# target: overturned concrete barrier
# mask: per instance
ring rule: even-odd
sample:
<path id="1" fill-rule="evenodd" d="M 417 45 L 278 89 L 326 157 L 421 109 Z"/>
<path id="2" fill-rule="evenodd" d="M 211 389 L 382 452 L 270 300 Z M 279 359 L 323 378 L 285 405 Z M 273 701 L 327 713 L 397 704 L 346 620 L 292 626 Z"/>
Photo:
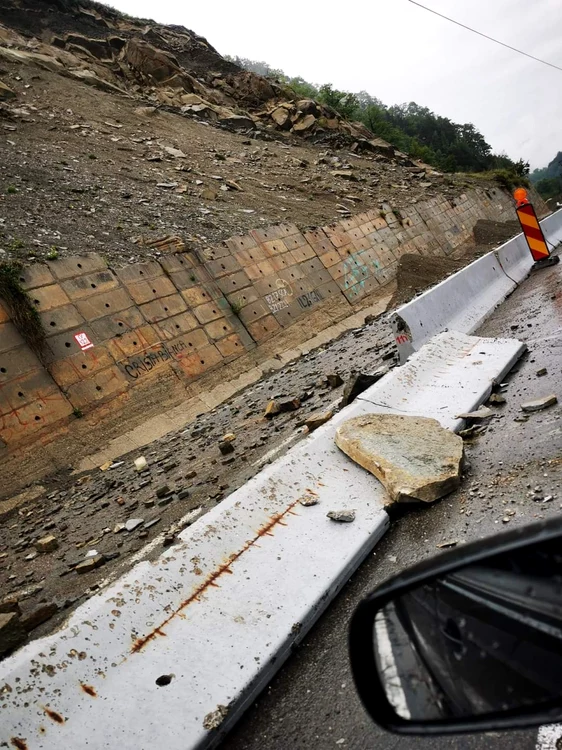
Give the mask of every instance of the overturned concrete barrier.
<path id="1" fill-rule="evenodd" d="M 290 653 L 389 526 L 382 487 L 376 478 L 345 456 L 335 445 L 335 430 L 347 419 L 373 413 L 413 414 L 432 418 L 449 428 L 459 427 L 458 413 L 471 410 L 488 396 L 492 378 L 501 378 L 525 347 L 520 342 L 443 334 L 401 368 L 395 369 L 338 414 L 182 533 L 179 543 L 153 562 L 140 563 L 113 585 L 81 606 L 57 633 L 29 644 L 0 664 L 0 685 L 10 685 L 2 694 L 0 744 L 51 750 L 70 745 L 98 750 L 116 745 L 125 750 L 136 750 L 157 744 L 175 750 L 214 748 L 281 666 Z M 331 511 L 355 511 L 354 523 L 337 523 L 326 516 Z"/>

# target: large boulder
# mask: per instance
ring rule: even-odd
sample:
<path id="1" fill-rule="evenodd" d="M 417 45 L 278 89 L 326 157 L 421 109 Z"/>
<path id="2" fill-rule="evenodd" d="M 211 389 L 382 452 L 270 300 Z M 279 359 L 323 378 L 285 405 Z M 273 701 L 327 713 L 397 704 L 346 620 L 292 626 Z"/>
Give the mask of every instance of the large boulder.
<path id="1" fill-rule="evenodd" d="M 178 63 L 174 56 L 147 43 L 134 38 L 130 38 L 124 50 L 124 57 L 128 64 L 139 74 L 145 78 L 155 83 L 162 83 L 169 80 L 174 76 L 182 72 Z"/>
<path id="2" fill-rule="evenodd" d="M 463 456 L 463 441 L 458 435 L 444 428 L 435 420 L 430 418 L 387 414 L 372 414 L 353 418 L 343 423 L 337 430 L 335 440 L 338 447 L 352 459 L 379 479 L 387 491 L 391 503 L 416 501 L 431 502 L 440 498 L 454 490 L 460 485 Z"/>
<path id="3" fill-rule="evenodd" d="M 268 80 L 264 77 L 248 71 L 241 71 L 241 72 L 227 77 L 227 82 L 233 91 L 236 98 L 242 103 L 247 106 L 258 107 L 276 96 L 276 90 Z"/>

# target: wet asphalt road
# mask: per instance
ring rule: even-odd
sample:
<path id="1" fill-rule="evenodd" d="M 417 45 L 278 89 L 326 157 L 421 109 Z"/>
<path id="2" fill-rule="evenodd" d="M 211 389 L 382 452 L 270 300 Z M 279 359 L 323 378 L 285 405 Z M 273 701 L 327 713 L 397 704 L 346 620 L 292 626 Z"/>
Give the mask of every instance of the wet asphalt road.
<path id="1" fill-rule="evenodd" d="M 449 541 L 464 542 L 495 535 L 504 529 L 561 513 L 562 503 L 562 405 L 532 414 L 527 422 L 514 422 L 523 401 L 555 392 L 562 401 L 562 265 L 535 273 L 502 305 L 479 331 L 480 335 L 514 337 L 527 342 L 529 351 L 508 377 L 502 391 L 506 399 L 484 435 L 465 446 L 469 467 L 461 488 L 435 505 L 407 511 L 393 520 L 391 528 L 270 685 L 221 745 L 223 750 L 266 750 L 343 748 L 389 750 L 535 750 L 537 730 L 437 738 L 404 738 L 386 733 L 374 725 L 361 706 L 353 686 L 348 664 L 346 641 L 348 622 L 357 602 L 382 581 L 411 564 L 438 553 L 437 544 Z M 540 377 L 535 373 L 545 366 L 548 374 Z M 555 496 L 547 502 L 540 501 L 544 497 Z"/>

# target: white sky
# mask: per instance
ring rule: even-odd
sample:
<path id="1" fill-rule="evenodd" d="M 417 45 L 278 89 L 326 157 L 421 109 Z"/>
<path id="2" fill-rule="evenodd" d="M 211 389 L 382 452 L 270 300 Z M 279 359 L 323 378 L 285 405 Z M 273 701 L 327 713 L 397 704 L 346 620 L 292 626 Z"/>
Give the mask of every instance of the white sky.
<path id="1" fill-rule="evenodd" d="M 496 151 L 530 160 L 532 168 L 544 166 L 562 149 L 562 72 L 535 62 L 458 27 L 404 0 L 356 0 L 348 5 L 339 2 L 296 0 L 269 2 L 262 0 L 202 0 L 195 2 L 175 0 L 110 0 L 110 4 L 124 12 L 164 23 L 180 24 L 206 38 L 219 52 L 264 61 L 290 75 L 299 75 L 314 83 L 331 82 L 336 88 L 353 91 L 365 90 L 388 104 L 413 101 L 459 123 L 472 122 Z M 422 0 L 425 5 L 520 49 L 562 67 L 562 0 Z"/>

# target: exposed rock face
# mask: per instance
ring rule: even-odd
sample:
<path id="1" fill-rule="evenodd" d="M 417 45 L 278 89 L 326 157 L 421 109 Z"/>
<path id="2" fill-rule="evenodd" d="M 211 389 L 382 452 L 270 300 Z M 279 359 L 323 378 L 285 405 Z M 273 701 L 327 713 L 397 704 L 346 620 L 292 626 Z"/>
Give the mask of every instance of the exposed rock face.
<path id="1" fill-rule="evenodd" d="M 336 444 L 348 456 L 377 477 L 385 487 L 392 502 L 424 501 L 431 502 L 444 496 L 459 486 L 463 455 L 463 441 L 459 436 L 441 427 L 437 420 L 421 417 L 400 416 L 385 414 L 373 414 L 350 419 L 339 427 L 336 434 Z"/>

